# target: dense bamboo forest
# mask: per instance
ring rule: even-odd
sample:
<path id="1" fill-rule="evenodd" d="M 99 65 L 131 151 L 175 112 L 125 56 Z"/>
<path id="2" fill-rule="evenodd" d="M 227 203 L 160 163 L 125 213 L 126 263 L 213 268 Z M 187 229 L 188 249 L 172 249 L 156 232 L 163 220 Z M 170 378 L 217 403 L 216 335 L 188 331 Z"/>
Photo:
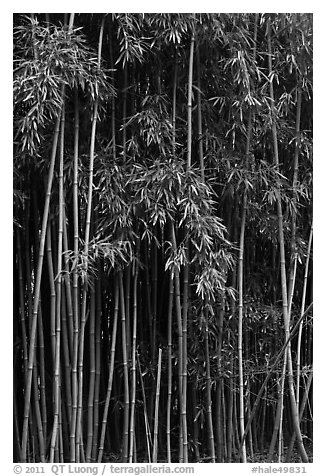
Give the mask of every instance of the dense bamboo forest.
<path id="1" fill-rule="evenodd" d="M 14 300 L 13 305 L 13 395 L 14 461 L 31 463 L 44 462 L 142 462 L 207 463 L 312 461 L 313 407 L 312 370 L 312 14 L 276 14 L 183 14 L 179 13 L 141 14 L 33 14 L 14 14 L 13 49 L 14 210 L 13 237 Z"/>

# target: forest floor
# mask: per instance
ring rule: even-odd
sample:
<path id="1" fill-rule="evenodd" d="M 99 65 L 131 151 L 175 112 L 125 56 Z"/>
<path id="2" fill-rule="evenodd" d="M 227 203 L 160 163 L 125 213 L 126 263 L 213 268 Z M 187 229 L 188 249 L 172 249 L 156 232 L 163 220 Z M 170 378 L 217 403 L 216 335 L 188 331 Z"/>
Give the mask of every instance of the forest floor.
<path id="1" fill-rule="evenodd" d="M 253 459 L 249 454 L 247 457 L 247 463 L 268 463 L 268 447 L 262 452 L 257 452 L 253 455 Z M 104 458 L 104 462 L 122 463 L 122 458 L 120 454 L 116 453 L 111 453 Z M 292 454 L 291 459 L 289 463 L 301 463 L 302 461 L 298 452 L 296 448 L 294 448 Z M 313 463 L 313 445 L 308 443 L 305 447 L 309 459 L 309 463 Z M 146 453 L 140 452 L 142 453 L 138 453 L 138 463 L 148 463 L 148 457 Z M 198 463 L 210 463 L 210 457 L 204 454 Z M 158 460 L 158 464 L 163 463 L 167 463 L 166 456 L 164 455 L 159 455 Z M 174 458 L 172 454 L 172 463 L 178 463 L 178 457 L 176 453 Z M 240 463 L 239 459 L 235 455 L 232 463 Z M 273 460 L 271 463 L 278 463 L 278 458 L 276 453 Z M 282 462 L 284 462 L 286 458 L 287 450 L 287 446 L 284 449 L 284 457 Z M 189 461 L 190 465 L 191 464 L 196 462 L 192 459 L 190 454 Z"/>

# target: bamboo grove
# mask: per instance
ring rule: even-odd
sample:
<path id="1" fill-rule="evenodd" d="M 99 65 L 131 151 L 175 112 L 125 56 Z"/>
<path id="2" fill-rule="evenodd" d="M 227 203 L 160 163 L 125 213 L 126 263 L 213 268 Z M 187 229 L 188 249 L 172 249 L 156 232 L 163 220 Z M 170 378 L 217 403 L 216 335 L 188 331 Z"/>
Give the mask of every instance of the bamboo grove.
<path id="1" fill-rule="evenodd" d="M 15 14 L 14 18 L 14 259 L 14 359 L 14 460 L 24 462 L 186 462 L 311 461 L 312 449 L 312 20 L 311 14 Z"/>

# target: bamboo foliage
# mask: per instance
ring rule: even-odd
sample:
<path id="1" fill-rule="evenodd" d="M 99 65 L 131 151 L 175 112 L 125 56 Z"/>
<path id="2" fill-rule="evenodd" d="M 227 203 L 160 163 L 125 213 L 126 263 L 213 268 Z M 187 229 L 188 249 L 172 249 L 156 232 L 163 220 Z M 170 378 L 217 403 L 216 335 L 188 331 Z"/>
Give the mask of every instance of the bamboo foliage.
<path id="1" fill-rule="evenodd" d="M 262 452 L 271 461 L 299 458 L 306 463 L 311 457 L 312 421 L 312 298 L 311 287 L 312 231 L 311 188 L 312 158 L 312 26 L 309 14 L 51 14 L 39 14 L 14 16 L 14 422 L 15 460 L 23 462 L 82 463 L 114 461 L 129 462 L 222 462 L 262 460 Z"/>

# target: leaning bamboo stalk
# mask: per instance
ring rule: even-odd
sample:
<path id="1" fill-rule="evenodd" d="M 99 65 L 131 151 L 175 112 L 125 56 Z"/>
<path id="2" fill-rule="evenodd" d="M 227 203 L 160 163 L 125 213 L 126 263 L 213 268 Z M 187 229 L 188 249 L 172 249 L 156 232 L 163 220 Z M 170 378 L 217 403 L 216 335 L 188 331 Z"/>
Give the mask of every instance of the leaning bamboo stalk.
<path id="1" fill-rule="evenodd" d="M 301 357 L 301 347 L 302 335 L 303 321 L 302 319 L 299 328 L 297 346 L 297 363 L 296 368 L 297 372 L 296 387 L 296 403 L 299 410 L 299 401 L 300 385 L 301 367 L 300 363 Z M 308 243 L 307 256 L 306 258 L 305 269 L 303 287 L 301 306 L 301 315 L 303 315 L 305 306 L 307 285 L 309 264 L 310 260 L 310 255 L 312 242 L 313 230 L 313 225 L 311 225 L 310 233 Z"/>
<path id="2" fill-rule="evenodd" d="M 153 436 L 154 434 L 153 447 L 153 463 L 157 463 L 158 443 L 158 430 L 159 408 L 160 388 L 161 378 L 161 374 L 162 354 L 162 350 L 163 349 L 159 348 L 158 363 L 157 377 L 156 392 L 155 406 L 154 427 L 154 431 Z"/>
<path id="3" fill-rule="evenodd" d="M 54 169 L 60 126 L 60 114 L 59 114 L 56 121 L 55 127 L 48 178 L 45 202 L 44 206 L 40 241 L 38 261 L 35 284 L 32 323 L 30 335 L 30 340 L 28 366 L 24 400 L 23 426 L 22 437 L 22 452 L 21 456 L 22 462 L 26 462 L 26 457 L 28 433 L 28 427 L 30 402 L 32 383 L 33 364 L 34 359 L 38 310 L 39 306 L 42 273 L 46 232 L 49 213 L 50 202 L 53 178 L 54 174 Z M 62 86 L 61 97 L 63 97 L 64 88 Z"/>
<path id="4" fill-rule="evenodd" d="M 313 306 L 312 302 L 307 308 L 303 314 L 299 319 L 291 330 L 290 335 L 283 345 L 282 347 L 276 356 L 272 365 L 271 365 L 265 378 L 257 395 L 249 417 L 246 425 L 242 439 L 244 439 L 249 429 L 249 427 L 257 411 L 260 400 L 264 391 L 266 392 L 266 386 L 280 359 L 284 353 L 291 339 L 292 339 L 299 327 L 301 322 L 308 313 L 309 313 Z"/>
<path id="5" fill-rule="evenodd" d="M 129 388 L 128 367 L 127 346 L 126 323 L 125 304 L 124 293 L 123 278 L 122 271 L 118 271 L 119 287 L 120 300 L 121 312 L 121 319 L 122 341 L 123 370 L 124 390 L 124 401 L 123 434 L 123 462 L 127 462 L 128 456 L 128 442 L 129 420 L 129 407 L 130 403 L 129 398 Z"/>
<path id="6" fill-rule="evenodd" d="M 292 182 L 293 194 L 293 207 L 296 211 L 297 201 L 298 174 L 299 168 L 300 139 L 300 130 L 302 98 L 302 91 L 300 85 L 297 92 L 296 119 L 296 134 L 295 147 L 293 169 L 293 178 Z M 294 288 L 294 269 L 297 264 L 297 253 L 295 249 L 296 227 L 296 215 L 295 210 L 292 215 L 291 226 L 291 241 L 290 245 L 291 253 L 291 260 L 293 260 L 293 266 L 291 269 L 288 288 L 290 290 Z M 292 306 L 289 304 L 289 310 Z M 292 302 L 290 298 L 290 303 Z"/>
<path id="7" fill-rule="evenodd" d="M 72 403 L 71 380 L 71 362 L 69 348 L 68 335 L 67 324 L 66 295 L 66 291 L 65 286 L 62 286 L 62 294 L 61 311 L 62 319 L 61 332 L 62 340 L 63 356 L 64 376 L 65 390 L 67 413 L 67 422 L 66 424 L 69 428 L 71 423 L 72 409 Z"/>
<path id="8" fill-rule="evenodd" d="M 46 381 L 45 358 L 45 348 L 44 339 L 43 322 L 43 318 L 42 313 L 40 308 L 40 315 L 38 321 L 38 327 L 39 349 L 39 360 L 40 376 L 39 380 L 40 380 L 39 386 L 41 406 L 42 423 L 43 431 L 43 436 L 46 442 L 47 430 L 47 415 L 46 392 Z"/>
<path id="9" fill-rule="evenodd" d="M 305 388 L 305 392 L 301 402 L 299 416 L 300 421 L 301 421 L 307 402 L 308 402 L 309 394 L 310 389 L 313 377 L 313 373 L 312 368 L 311 368 L 307 383 Z M 293 448 L 296 438 L 296 434 L 294 430 L 289 444 L 287 453 L 286 462 L 290 462 L 291 455 L 293 450 Z"/>
<path id="10" fill-rule="evenodd" d="M 55 358 L 55 346 L 56 342 L 55 333 L 56 308 L 56 294 L 54 276 L 54 272 L 52 250 L 52 240 L 51 233 L 52 235 L 50 223 L 48 223 L 47 227 L 46 242 L 46 246 L 48 269 L 48 275 L 50 291 L 50 322 L 51 344 L 51 353 L 53 364 L 54 366 Z"/>
<path id="11" fill-rule="evenodd" d="M 274 425 L 273 433 L 271 441 L 267 458 L 267 462 L 272 462 L 277 438 L 278 435 L 281 436 L 282 432 L 283 411 L 284 393 L 284 388 L 286 371 L 287 359 L 285 354 L 282 367 L 282 372 L 280 378 L 280 382 L 278 382 L 279 389 L 278 394 L 278 400 L 275 418 Z M 281 441 L 281 438 L 278 440 Z"/>
<path id="12" fill-rule="evenodd" d="M 103 412 L 102 425 L 100 441 L 99 446 L 99 450 L 97 462 L 100 463 L 102 462 L 104 447 L 105 436 L 107 424 L 107 419 L 110 401 L 112 389 L 113 376 L 114 370 L 114 363 L 116 346 L 117 324 L 118 320 L 119 304 L 119 284 L 117 279 L 115 282 L 114 307 L 113 327 L 111 341 L 110 357 L 109 374 L 107 390 L 105 404 Z"/>
<path id="13" fill-rule="evenodd" d="M 282 301 L 285 333 L 285 339 L 288 340 L 290 334 L 288 308 L 287 284 L 286 279 L 286 270 L 285 253 L 284 236 L 283 217 L 280 185 L 278 181 L 276 193 L 277 201 L 277 208 L 279 235 L 280 261 L 281 269 Z M 292 359 L 290 347 L 289 345 L 287 349 L 288 371 L 288 380 L 292 418 L 292 422 L 297 435 L 299 452 L 303 462 L 308 462 L 308 457 L 304 447 L 299 421 L 297 405 L 295 399 L 293 376 Z M 279 169 L 278 138 L 277 128 L 274 115 L 275 115 L 275 105 L 273 81 L 271 79 L 269 82 L 272 122 L 273 147 L 274 153 L 274 160 L 277 170 Z M 269 17 L 267 23 L 268 64 L 269 70 L 269 74 L 272 78 L 272 54 L 271 33 L 271 22 Z"/>
<path id="14" fill-rule="evenodd" d="M 69 264 L 68 249 L 68 242 L 67 223 L 65 209 L 63 211 L 63 248 L 64 268 L 65 276 L 64 280 L 66 301 L 67 313 L 67 340 L 70 354 L 72 354 L 73 344 L 74 329 L 73 306 L 73 291 L 71 285 Z"/>
<path id="15" fill-rule="evenodd" d="M 60 393 L 59 379 L 60 379 L 60 368 L 61 330 L 61 304 L 62 282 L 62 262 L 63 240 L 63 215 L 64 199 L 63 180 L 64 158 L 64 140 L 65 118 L 65 104 L 63 104 L 61 118 L 60 151 L 59 172 L 58 176 L 59 186 L 59 205 L 58 228 L 58 239 L 57 262 L 56 293 L 56 337 L 54 375 L 54 413 L 53 427 L 50 448 L 50 463 L 54 462 L 54 453 L 58 432 L 60 407 L 59 403 Z"/>
<path id="16" fill-rule="evenodd" d="M 43 431 L 42 419 L 40 407 L 39 394 L 39 387 L 38 382 L 39 378 L 36 360 L 36 353 L 34 357 L 33 381 L 33 392 L 34 396 L 33 401 L 35 410 L 34 414 L 36 423 L 36 429 L 38 437 L 38 443 L 40 458 L 40 462 L 45 462 L 45 443 Z"/>
<path id="17" fill-rule="evenodd" d="M 137 353 L 137 361 L 139 374 L 140 378 L 143 400 L 144 412 L 143 410 L 145 426 L 146 440 L 147 448 L 148 462 L 151 462 L 151 452 L 152 440 L 147 410 L 146 399 L 145 391 L 143 379 L 138 352 Z"/>

